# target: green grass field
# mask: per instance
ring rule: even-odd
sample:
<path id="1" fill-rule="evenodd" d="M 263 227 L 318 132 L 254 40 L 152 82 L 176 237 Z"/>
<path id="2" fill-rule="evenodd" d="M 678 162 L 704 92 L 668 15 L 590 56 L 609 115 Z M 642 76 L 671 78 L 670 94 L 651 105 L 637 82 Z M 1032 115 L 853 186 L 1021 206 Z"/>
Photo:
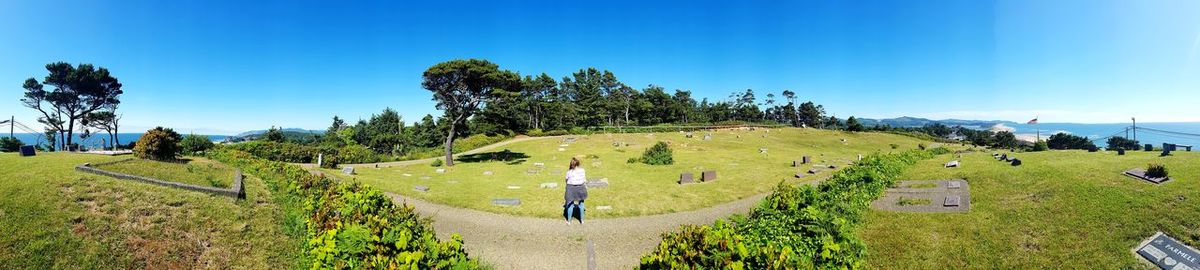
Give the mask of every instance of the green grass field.
<path id="1" fill-rule="evenodd" d="M 559 152 L 561 139 L 548 139 L 520 142 L 505 146 L 517 157 L 507 161 L 489 159 L 487 154 L 459 158 L 458 164 L 439 174 L 429 163 L 385 168 L 356 168 L 357 175 L 349 177 L 336 170 L 324 169 L 323 173 L 345 179 L 352 178 L 384 190 L 448 205 L 513 215 L 547 217 L 561 216 L 563 195 L 563 174 L 571 157 L 579 156 L 589 178 L 608 178 L 609 187 L 589 189 L 588 212 L 589 217 L 624 217 L 694 210 L 770 191 L 780 182 L 795 183 L 820 179 L 830 174 L 828 169 L 817 175 L 799 179 L 792 177 L 796 172 L 807 171 L 812 165 L 799 168 L 790 167 L 792 160 L 798 160 L 804 155 L 810 155 L 817 164 L 845 166 L 849 162 L 857 159 L 857 155 L 917 148 L 920 143 L 931 143 L 905 136 L 876 133 L 851 133 L 822 130 L 789 128 L 766 131 L 730 130 L 712 131 L 713 139 L 708 142 L 702 139 L 707 132 L 695 132 L 693 138 L 686 138 L 683 133 L 627 134 L 606 134 L 582 136 Z M 674 153 L 675 165 L 657 166 L 626 163 L 629 158 L 638 157 L 657 141 L 671 142 Z M 703 170 L 717 170 L 719 181 L 686 185 L 676 184 L 681 172 L 692 172 L 698 181 Z M 496 198 L 520 198 L 523 204 L 515 207 L 493 206 L 490 201 Z M 539 183 L 560 183 L 555 189 L 540 189 Z M 528 171 L 536 168 L 533 163 L 544 163 L 546 167 L 532 174 Z M 429 192 L 413 191 L 415 185 L 429 186 Z M 596 206 L 611 206 L 612 210 L 596 210 Z M 759 148 L 767 148 L 767 154 L 759 154 Z M 890 144 L 898 144 L 898 150 L 891 149 Z"/>
<path id="2" fill-rule="evenodd" d="M 76 172 L 73 167 L 80 164 L 119 160 L 123 157 L 38 152 L 36 157 L 19 157 L 13 153 L 0 153 L 0 261 L 4 268 L 49 269 L 271 269 L 296 267 L 303 243 L 284 231 L 297 225 L 287 226 L 278 205 L 272 204 L 271 195 L 262 181 L 253 177 L 246 177 L 247 199 L 238 201 L 229 198 Z"/>
<path id="3" fill-rule="evenodd" d="M 227 188 L 231 186 L 235 174 L 235 170 L 218 162 L 197 157 L 190 157 L 179 163 L 157 161 L 144 159 L 133 159 L 128 161 L 96 166 L 96 168 L 116 172 L 141 176 L 167 181 L 221 188 Z"/>
<path id="4" fill-rule="evenodd" d="M 993 159 L 989 153 L 964 154 L 962 168 L 943 168 L 942 164 L 954 158 L 948 155 L 922 162 L 907 171 L 902 180 L 946 179 L 955 178 L 967 179 L 971 188 L 971 209 L 969 213 L 955 214 L 896 213 L 871 210 L 860 233 L 868 247 L 868 264 L 869 268 L 930 269 L 987 268 L 992 269 L 1065 268 L 1143 268 L 1131 250 L 1141 241 L 1160 230 L 1192 246 L 1200 246 L 1200 165 L 1200 152 L 1176 152 L 1174 156 L 1158 158 L 1158 152 L 1130 152 L 1125 156 L 1117 156 L 1115 152 L 1053 151 L 1014 154 L 1025 163 L 1017 168 Z M 1122 175 L 1123 170 L 1146 167 L 1151 162 L 1167 164 L 1172 181 L 1157 185 Z"/>

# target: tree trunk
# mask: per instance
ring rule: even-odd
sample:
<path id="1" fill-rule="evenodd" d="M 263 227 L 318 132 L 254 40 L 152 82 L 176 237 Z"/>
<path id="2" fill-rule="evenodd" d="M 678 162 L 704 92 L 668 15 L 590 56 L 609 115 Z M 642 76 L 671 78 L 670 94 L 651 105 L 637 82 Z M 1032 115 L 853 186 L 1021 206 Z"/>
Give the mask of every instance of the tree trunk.
<path id="1" fill-rule="evenodd" d="M 65 139 L 65 142 L 68 149 L 66 150 L 70 151 L 72 149 L 69 149 L 70 146 L 73 140 L 72 139 L 74 129 L 73 129 L 75 120 L 71 119 L 68 124 L 67 131 L 67 135 Z"/>
<path id="2" fill-rule="evenodd" d="M 450 125 L 449 132 L 445 141 L 445 165 L 449 167 L 450 166 L 454 166 L 452 147 L 453 147 L 453 142 L 455 131 L 457 121 L 453 121 Z"/>

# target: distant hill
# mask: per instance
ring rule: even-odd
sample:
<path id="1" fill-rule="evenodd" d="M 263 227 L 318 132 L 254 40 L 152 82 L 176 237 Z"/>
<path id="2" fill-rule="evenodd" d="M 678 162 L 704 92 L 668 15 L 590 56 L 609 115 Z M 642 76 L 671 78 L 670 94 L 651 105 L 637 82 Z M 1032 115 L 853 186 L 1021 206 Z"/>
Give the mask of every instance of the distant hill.
<path id="1" fill-rule="evenodd" d="M 863 118 L 858 120 L 865 126 L 884 125 L 888 125 L 894 127 L 920 127 L 931 124 L 938 123 L 949 126 L 960 126 L 978 128 L 988 128 L 997 124 L 1014 125 L 1019 124 L 1011 121 L 993 120 L 970 120 L 954 119 L 934 120 L 923 118 L 903 116 L 905 117 L 882 119 L 875 119 Z"/>
<path id="2" fill-rule="evenodd" d="M 314 141 L 319 135 L 324 134 L 325 130 L 309 130 L 298 128 L 285 128 L 281 130 L 284 136 L 287 141 L 298 142 L 302 143 Z M 236 135 L 226 138 L 227 141 L 237 142 L 242 141 L 249 141 L 258 139 L 261 135 L 266 133 L 268 130 L 253 130 L 240 133 Z"/>

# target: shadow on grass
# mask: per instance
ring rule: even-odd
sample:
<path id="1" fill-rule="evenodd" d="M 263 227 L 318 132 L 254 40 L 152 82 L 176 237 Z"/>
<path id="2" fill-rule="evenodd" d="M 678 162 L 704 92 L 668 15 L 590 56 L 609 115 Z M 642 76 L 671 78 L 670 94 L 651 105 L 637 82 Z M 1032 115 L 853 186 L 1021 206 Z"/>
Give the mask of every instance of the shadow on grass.
<path id="1" fill-rule="evenodd" d="M 499 151 L 482 153 L 458 156 L 455 161 L 466 163 L 474 163 L 496 161 L 502 161 L 509 165 L 515 165 L 524 163 L 529 156 L 523 153 L 509 151 L 508 149 L 503 151 Z"/>

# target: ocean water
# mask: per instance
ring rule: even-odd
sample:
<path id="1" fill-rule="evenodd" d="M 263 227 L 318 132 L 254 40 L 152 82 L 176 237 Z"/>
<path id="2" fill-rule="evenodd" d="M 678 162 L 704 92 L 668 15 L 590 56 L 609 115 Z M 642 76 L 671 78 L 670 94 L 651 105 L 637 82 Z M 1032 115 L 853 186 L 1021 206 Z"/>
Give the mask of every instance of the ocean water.
<path id="1" fill-rule="evenodd" d="M 76 133 L 74 137 L 74 142 L 89 148 L 99 148 L 103 142 L 109 139 L 108 135 L 104 133 L 94 134 L 89 138 L 82 141 Z M 38 144 L 46 144 L 46 139 L 43 134 L 23 133 L 14 133 L 14 137 L 29 145 Z M 126 144 L 139 140 L 143 133 L 121 133 L 117 134 L 119 142 L 122 144 Z M 215 142 L 222 141 L 229 136 L 223 135 L 203 135 Z M 1 135 L 5 137 L 9 135 L 6 133 Z"/>
<path id="2" fill-rule="evenodd" d="M 1126 134 L 1125 130 L 1130 127 L 1132 123 L 1106 124 L 1047 123 L 1041 123 L 1033 125 L 1022 124 L 1012 125 L 1002 125 L 992 128 L 1012 131 L 1020 137 L 1029 138 L 1034 138 L 1039 130 L 1043 140 L 1056 133 L 1064 132 L 1093 139 L 1097 146 L 1104 147 L 1107 136 L 1127 136 L 1132 139 L 1135 135 L 1132 129 Z M 1137 123 L 1136 139 L 1142 144 L 1153 144 L 1160 148 L 1162 143 L 1173 143 L 1183 145 L 1190 145 L 1200 147 L 1200 122 L 1189 122 L 1185 123 Z M 1161 131 L 1195 134 L 1189 135 L 1169 133 Z M 1149 129 L 1162 130 L 1155 131 Z"/>

